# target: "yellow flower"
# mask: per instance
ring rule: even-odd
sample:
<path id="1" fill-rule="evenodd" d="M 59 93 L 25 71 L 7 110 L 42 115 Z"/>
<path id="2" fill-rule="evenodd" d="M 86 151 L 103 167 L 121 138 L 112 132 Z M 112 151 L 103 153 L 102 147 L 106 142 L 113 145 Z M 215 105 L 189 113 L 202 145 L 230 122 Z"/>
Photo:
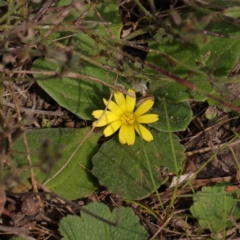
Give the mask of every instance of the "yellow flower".
<path id="1" fill-rule="evenodd" d="M 108 106 L 109 111 L 107 111 L 103 114 L 104 110 L 99 110 L 93 111 L 92 115 L 97 119 L 101 118 L 97 124 L 97 120 L 92 124 L 96 127 L 100 127 L 108 125 L 103 132 L 106 137 L 110 136 L 114 133 L 120 128 L 119 135 L 119 140 L 121 144 L 133 145 L 135 141 L 135 130 L 145 140 L 149 142 L 153 140 L 153 137 L 150 131 L 145 127 L 141 124 L 152 123 L 158 121 L 158 114 L 144 114 L 151 109 L 154 103 L 152 99 L 147 100 L 140 105 L 134 113 L 134 109 L 136 104 L 136 96 L 133 90 L 129 89 L 128 92 L 135 97 L 126 96 L 126 99 L 121 92 L 117 91 L 113 94 L 116 102 L 110 101 L 109 105 L 107 99 L 103 99 L 105 105 Z M 102 114 L 104 115 L 101 117 Z"/>

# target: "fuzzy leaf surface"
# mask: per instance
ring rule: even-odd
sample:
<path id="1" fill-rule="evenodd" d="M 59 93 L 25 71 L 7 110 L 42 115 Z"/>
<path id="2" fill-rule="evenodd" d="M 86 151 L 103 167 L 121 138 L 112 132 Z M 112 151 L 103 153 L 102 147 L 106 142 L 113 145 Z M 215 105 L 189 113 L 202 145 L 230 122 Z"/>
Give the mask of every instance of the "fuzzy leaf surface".
<path id="1" fill-rule="evenodd" d="M 146 61 L 161 67 L 171 73 L 173 73 L 180 77 L 188 80 L 196 86 L 207 93 L 211 94 L 215 90 L 219 91 L 216 86 L 222 84 L 218 81 L 218 77 L 227 77 L 230 72 L 238 61 L 240 50 L 240 43 L 238 38 L 222 38 L 209 34 L 192 35 L 200 41 L 194 43 L 188 42 L 184 42 L 177 40 L 172 40 L 158 32 L 150 42 L 149 47 L 162 53 L 164 55 L 159 55 L 153 52 L 148 54 Z M 198 31 L 205 30 L 210 32 L 221 33 L 231 36 L 239 35 L 240 32 L 238 27 L 222 22 L 208 23 L 206 27 L 203 22 L 201 26 L 194 26 L 199 27 Z M 185 92 L 189 94 L 189 98 L 194 97 L 196 101 L 202 101 L 207 98 L 199 93 L 193 92 L 191 93 L 186 87 Z M 201 16 L 198 20 L 200 24 L 205 20 Z M 170 95 L 169 89 L 166 88 L 166 92 L 165 95 Z M 156 75 L 156 73 L 151 68 L 149 72 Z M 161 42 L 158 42 L 157 38 L 161 38 Z M 160 94 L 164 95 L 163 89 Z M 158 79 L 162 79 L 160 75 Z M 179 34 L 185 34 L 180 32 Z M 181 93 L 180 95 L 180 99 L 181 101 Z M 191 37 L 189 33 L 189 38 Z"/>
<path id="2" fill-rule="evenodd" d="M 224 230 L 229 227 L 232 227 L 237 219 L 240 217 L 240 205 L 237 201 L 237 194 L 235 193 L 229 194 L 225 191 L 225 187 L 229 185 L 229 183 L 219 183 L 212 187 L 203 187 L 202 190 L 196 193 L 193 198 L 195 203 L 191 206 L 190 210 L 194 217 L 198 219 L 199 224 L 201 228 L 206 229 L 210 229 L 213 233 L 217 233 Z"/>
<path id="3" fill-rule="evenodd" d="M 136 200 L 137 199 L 141 199 L 151 194 L 154 190 L 149 171 L 143 148 L 145 148 L 148 159 L 156 186 L 158 187 L 166 180 L 166 176 L 161 179 L 161 170 L 164 166 L 166 168 L 171 172 L 177 172 L 181 167 L 182 160 L 184 159 L 184 147 L 178 143 L 178 139 L 175 135 L 171 135 L 173 139 L 173 145 L 177 163 L 175 166 L 171 152 L 171 146 L 169 138 L 169 133 L 160 132 L 155 129 L 151 130 L 154 140 L 150 142 L 146 142 L 136 135 L 136 139 L 135 144 L 131 146 L 123 145 L 119 144 L 118 136 L 117 136 L 105 143 L 103 145 L 98 152 L 93 158 L 93 164 L 94 166 L 92 172 L 98 179 L 101 185 L 106 186 L 112 193 L 120 194 L 123 198 Z"/>
<path id="4" fill-rule="evenodd" d="M 105 205 L 101 203 L 90 203 L 84 208 L 89 211 L 115 224 L 118 220 L 118 226 L 112 226 L 102 221 L 91 216 L 84 212 L 81 212 L 81 217 L 68 215 L 68 216 L 63 218 L 60 222 L 59 229 L 63 237 L 62 240 L 74 240 L 78 239 L 91 240 L 124 240 L 134 240 L 132 239 L 140 240 L 144 240 L 148 238 L 148 233 L 144 228 L 139 222 L 140 219 L 136 216 L 131 208 L 119 207 L 119 209 L 115 209 L 111 212 L 109 208 Z"/>
<path id="5" fill-rule="evenodd" d="M 108 67 L 115 67 L 118 63 L 115 53 L 108 49 L 106 45 L 99 43 L 98 39 L 109 38 L 109 42 L 113 37 L 120 38 L 122 26 L 118 11 L 118 7 L 116 3 L 111 3 L 105 4 L 101 3 L 96 6 L 96 9 L 104 20 L 106 24 L 103 24 L 94 11 L 89 11 L 83 21 L 96 23 L 91 28 L 92 36 L 80 30 L 76 32 L 70 27 L 68 31 L 58 31 L 56 36 L 55 32 L 49 37 L 50 41 L 56 41 L 56 39 L 66 39 L 67 36 L 74 34 L 71 40 L 72 44 L 75 48 L 69 55 L 65 54 L 64 50 L 54 49 L 48 49 L 48 59 L 39 59 L 34 62 L 32 69 L 40 73 L 33 74 L 39 85 L 60 105 L 85 120 L 93 120 L 92 111 L 98 109 L 103 105 L 99 98 L 108 98 L 110 94 L 109 88 L 99 83 L 101 81 L 113 85 L 116 78 L 116 74 L 109 73 Z M 43 75 L 41 71 L 55 72 L 59 74 L 53 76 Z M 90 61 L 94 59 L 95 65 L 99 64 L 103 67 L 93 65 L 92 63 L 86 63 L 84 56 L 88 57 Z M 63 75 L 67 72 L 72 74 L 72 77 L 67 77 Z M 96 78 L 99 82 L 93 82 L 90 78 Z M 84 9 L 86 10 L 91 6 L 87 3 Z M 74 75 L 74 73 L 83 75 L 82 77 Z M 67 43 L 63 41 L 61 44 L 62 47 Z M 117 79 L 120 81 L 120 77 Z"/>
<path id="6" fill-rule="evenodd" d="M 166 101 L 166 105 L 167 111 L 170 127 L 170 129 L 168 128 L 167 121 L 163 102 L 159 99 L 155 99 L 155 102 L 153 107 L 152 112 L 159 115 L 159 121 L 149 124 L 151 126 L 160 131 L 166 132 L 171 131 L 169 132 L 184 131 L 192 119 L 192 112 L 191 107 L 190 107 L 188 102 L 184 102 L 174 103 Z"/>
<path id="7" fill-rule="evenodd" d="M 110 94 L 109 88 L 97 83 L 86 80 L 81 79 L 77 79 L 66 77 L 62 77 L 62 79 L 55 77 L 45 81 L 38 80 L 38 84 L 60 105 L 83 119 L 88 120 L 93 120 L 92 111 L 98 109 L 102 109 L 103 104 L 102 98 L 108 98 Z M 97 68 L 93 66 L 85 66 L 81 71 L 87 76 L 97 76 L 98 79 L 105 81 L 109 78 L 109 74 L 107 77 L 107 72 L 101 69 Z M 46 60 L 37 60 L 34 66 L 34 70 L 38 70 L 45 71 L 43 70 L 51 71 L 59 69 L 59 65 L 55 63 L 50 62 Z M 43 77 L 41 74 L 35 74 L 35 78 L 39 78 Z M 98 97 L 101 96 L 101 98 Z"/>
<path id="8" fill-rule="evenodd" d="M 62 129 L 48 128 L 50 129 L 32 130 L 27 131 L 27 137 L 31 155 L 31 160 L 33 164 L 35 177 L 38 182 L 43 183 L 52 177 L 66 163 L 81 141 L 86 135 L 91 128 L 77 129 Z M 97 142 L 101 134 L 98 130 L 98 133 L 94 133 L 83 143 L 67 166 L 55 177 L 44 186 L 63 197 L 71 200 L 87 196 L 93 192 L 98 185 L 97 181 L 89 171 L 92 167 L 91 158 L 98 151 Z M 27 179 L 29 176 L 28 166 L 24 146 L 22 139 L 19 139 L 13 146 L 14 153 L 13 157 L 18 169 L 24 169 L 25 171 L 21 172 L 20 176 L 21 182 L 21 187 L 17 185 L 13 190 L 19 192 L 29 187 L 29 182 Z"/>

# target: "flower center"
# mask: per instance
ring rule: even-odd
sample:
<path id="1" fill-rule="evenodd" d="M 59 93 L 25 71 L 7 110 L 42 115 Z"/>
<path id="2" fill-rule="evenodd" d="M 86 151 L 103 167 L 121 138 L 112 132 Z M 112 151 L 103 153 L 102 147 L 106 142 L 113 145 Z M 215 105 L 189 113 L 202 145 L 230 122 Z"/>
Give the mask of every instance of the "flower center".
<path id="1" fill-rule="evenodd" d="M 133 113 L 129 113 L 127 112 L 123 114 L 120 119 L 121 119 L 122 123 L 127 125 L 131 125 L 134 124 L 135 120 L 134 114 Z"/>

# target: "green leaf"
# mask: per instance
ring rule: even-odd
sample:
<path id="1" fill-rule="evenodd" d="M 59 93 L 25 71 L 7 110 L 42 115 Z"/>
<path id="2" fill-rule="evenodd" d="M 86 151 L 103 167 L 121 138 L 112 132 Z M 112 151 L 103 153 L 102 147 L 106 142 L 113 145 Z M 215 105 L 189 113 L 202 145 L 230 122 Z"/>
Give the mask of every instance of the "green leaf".
<path id="1" fill-rule="evenodd" d="M 197 192 L 193 197 L 195 203 L 191 206 L 190 210 L 194 217 L 198 219 L 199 224 L 201 228 L 206 229 L 210 229 L 213 233 L 217 233 L 226 229 L 226 228 L 234 226 L 236 219 L 240 217 L 240 204 L 237 200 L 237 194 L 235 193 L 228 194 L 225 190 L 226 186 L 231 185 L 228 183 L 219 183 L 212 187 L 203 187 L 201 191 Z"/>
<path id="2" fill-rule="evenodd" d="M 58 7 L 62 6 L 66 6 L 71 4 L 71 0 L 59 0 L 57 5 Z"/>
<path id="3" fill-rule="evenodd" d="M 154 91 L 154 96 L 158 97 L 159 99 L 164 98 L 166 99 L 166 101 L 177 103 L 179 102 L 186 101 L 189 99 L 188 89 L 184 86 L 183 85 L 176 82 L 168 82 L 166 83 L 165 83 Z"/>
<path id="4" fill-rule="evenodd" d="M 160 99 L 155 99 L 155 102 L 151 113 L 155 113 L 159 115 L 159 121 L 149 124 L 151 126 L 160 131 L 168 132 L 169 131 L 173 132 L 182 131 L 186 129 L 192 118 L 192 111 L 190 107 L 188 102 L 182 102 L 178 103 L 166 102 L 167 111 L 170 125 L 170 130 L 168 127 L 167 122 L 163 101 L 158 100 Z"/>
<path id="5" fill-rule="evenodd" d="M 218 0 L 212 0 L 208 1 L 209 5 L 211 4 L 213 7 L 213 5 L 218 6 L 222 8 L 237 6 L 240 6 L 240 2 L 238 1 L 234 1 Z"/>
<path id="6" fill-rule="evenodd" d="M 79 44 L 75 48 L 86 54 L 95 57 L 96 54 L 100 53 L 100 50 L 105 49 L 109 54 L 109 50 L 107 45 L 103 46 L 104 45 L 99 44 L 98 39 L 105 38 L 109 38 L 110 42 L 113 36 L 118 39 L 120 39 L 120 35 L 123 27 L 121 19 L 119 13 L 118 5 L 114 2 L 115 3 L 101 3 L 97 5 L 96 9 L 104 20 L 105 24 L 101 21 L 98 16 L 93 10 L 88 13 L 84 19 L 83 24 L 84 21 L 92 23 L 90 26 L 91 31 L 95 35 L 92 37 L 81 31 L 79 31 L 75 36 Z M 89 8 L 89 5 L 85 5 L 86 8 Z M 108 58 L 112 56 L 109 55 Z M 99 55 L 102 56 L 102 54 Z M 115 53 L 114 56 L 115 58 Z"/>
<path id="7" fill-rule="evenodd" d="M 239 18 L 240 16 L 240 7 L 234 7 L 226 9 L 223 11 L 223 15 L 227 16 L 228 17 L 235 18 Z"/>
<path id="8" fill-rule="evenodd" d="M 222 38 L 211 35 L 202 35 L 205 41 L 195 44 L 186 42 L 182 42 L 175 40 L 169 41 L 167 37 L 163 38 L 163 43 L 158 43 L 157 39 L 162 33 L 158 33 L 150 42 L 148 46 L 152 49 L 164 53 L 164 56 L 160 56 L 153 51 L 147 55 L 146 61 L 161 67 L 171 73 L 173 73 L 182 78 L 187 79 L 202 90 L 210 94 L 213 93 L 214 89 L 210 83 L 215 81 L 217 83 L 217 78 L 212 77 L 208 74 L 211 73 L 216 77 L 226 77 L 238 61 L 240 48 L 240 41 L 236 38 Z M 240 32 L 238 27 L 222 22 L 216 22 L 210 24 L 202 30 L 207 30 L 211 32 L 222 33 L 231 36 L 239 35 Z M 193 92 L 189 97 L 194 96 L 196 101 L 204 100 L 207 98 Z M 166 89 L 166 93 L 162 92 L 161 95 L 170 95 L 170 89 Z M 148 72 L 156 74 L 156 72 L 149 68 Z M 169 56 L 174 59 L 170 61 Z M 200 72 L 194 72 L 196 71 L 202 71 Z"/>
<path id="9" fill-rule="evenodd" d="M 181 168 L 181 164 L 184 157 L 184 147 L 180 145 L 176 136 L 172 135 L 173 141 L 173 145 L 177 160 L 176 167 L 171 152 L 171 146 L 169 138 L 169 133 L 160 132 L 153 129 L 152 132 L 154 139 L 152 142 L 146 142 L 137 136 L 134 146 L 121 145 L 117 136 L 105 143 L 103 145 L 98 152 L 93 158 L 93 164 L 94 166 L 92 172 L 98 179 L 101 185 L 105 186 L 112 192 L 120 195 L 127 199 L 141 199 L 150 195 L 155 190 L 149 173 L 147 161 L 144 154 L 144 147 L 145 149 L 156 186 L 159 187 L 166 179 L 161 179 L 161 167 L 167 167 L 170 172 L 176 172 Z"/>
<path id="10" fill-rule="evenodd" d="M 118 209 L 115 209 L 111 212 L 108 207 L 101 203 L 92 203 L 83 208 L 113 223 L 118 223 L 117 226 L 110 225 L 83 212 L 81 212 L 81 217 L 73 216 L 69 215 L 61 220 L 59 226 L 59 230 L 63 237 L 62 240 L 75 240 L 79 239 L 90 240 L 108 240 L 112 239 L 117 240 L 134 240 L 132 239 L 140 240 L 144 240 L 148 238 L 148 234 L 144 227 L 139 223 L 139 219 L 134 213 L 132 209 L 130 208 L 119 207 Z"/>
<path id="11" fill-rule="evenodd" d="M 1 0 L 0 3 L 0 7 L 7 6 L 9 4 L 5 1 Z"/>
<path id="12" fill-rule="evenodd" d="M 122 28 L 122 24 L 118 12 L 118 7 L 116 3 L 111 3 L 107 4 L 98 4 L 96 9 L 104 20 L 105 24 L 99 20 L 98 16 L 93 10 L 88 13 L 84 19 L 84 21 L 92 23 L 91 29 L 92 37 L 80 30 L 72 36 L 72 45 L 76 46 L 70 60 L 69 59 L 70 57 L 65 56 L 63 51 L 48 49 L 48 57 L 53 60 L 39 59 L 33 63 L 32 70 L 43 71 L 57 71 L 61 77 L 56 76 L 46 80 L 46 75 L 40 74 L 34 74 L 34 77 L 37 78 L 39 84 L 57 103 L 83 119 L 88 120 L 94 120 L 91 114 L 93 110 L 102 109 L 104 105 L 101 98 L 108 98 L 110 94 L 109 88 L 104 86 L 100 83 L 93 82 L 88 78 L 92 77 L 96 78 L 100 81 L 113 85 L 114 81 L 116 78 L 116 74 L 109 73 L 109 71 L 82 61 L 85 55 L 86 56 L 90 57 L 96 64 L 103 63 L 108 67 L 117 67 L 118 62 L 115 53 L 108 49 L 107 50 L 108 43 L 105 45 L 100 44 L 98 40 L 107 37 L 111 40 L 113 35 L 117 38 L 120 38 L 120 33 Z M 49 37 L 51 41 L 56 41 L 56 39 L 69 35 L 69 31 L 72 32 L 70 27 L 68 32 L 64 31 L 57 32 L 57 35 L 53 34 Z M 73 78 L 61 76 L 61 72 L 66 72 L 66 69 L 69 73 L 73 71 L 85 76 L 85 78 L 80 76 Z M 84 5 L 85 10 L 89 8 L 89 4 Z M 118 77 L 118 82 L 121 81 L 121 77 Z M 40 80 L 41 77 L 44 81 Z"/>
<path id="13" fill-rule="evenodd" d="M 38 81 L 38 83 L 58 104 L 67 109 L 73 113 L 86 120 L 93 120 L 92 114 L 92 110 L 103 109 L 104 105 L 102 99 L 103 97 L 108 98 L 110 94 L 110 89 L 98 83 L 91 82 L 90 80 L 80 79 L 75 79 L 66 77 L 62 77 L 62 80 L 56 77 L 45 81 Z M 87 76 L 97 77 L 99 79 L 103 81 L 113 81 L 114 77 L 106 71 L 93 66 L 86 66 L 82 69 L 82 73 Z M 59 65 L 48 61 L 38 59 L 34 65 L 33 70 L 50 71 L 55 71 L 59 69 Z M 38 74 L 34 74 L 35 78 L 40 78 L 44 75 Z M 101 96 L 101 98 L 98 97 Z"/>
<path id="14" fill-rule="evenodd" d="M 72 45 L 70 46 L 72 47 L 76 46 L 76 49 L 81 49 L 84 53 L 91 52 L 96 52 L 98 49 L 97 38 L 101 38 L 101 36 L 112 38 L 112 33 L 116 38 L 120 39 L 120 35 L 122 28 L 122 23 L 121 19 L 119 15 L 119 9 L 118 5 L 114 2 L 110 3 L 98 3 L 95 7 L 91 9 L 92 6 L 90 4 L 82 3 L 80 12 L 77 8 L 72 8 L 69 14 L 64 19 L 63 23 L 70 28 L 63 30 L 59 29 L 51 34 L 49 38 L 50 42 L 57 40 L 63 42 L 57 38 L 61 37 L 68 36 L 74 33 L 71 40 Z M 81 22 L 81 26 L 87 29 L 90 29 L 92 33 L 96 34 L 95 40 L 85 33 L 79 28 L 79 29 L 72 28 L 72 24 L 69 23 L 77 20 L 84 12 L 87 13 L 84 17 Z M 65 6 L 71 4 L 71 0 L 58 1 L 58 7 Z M 74 45 L 76 40 L 78 41 L 78 45 Z M 44 35 L 44 30 L 40 32 Z M 101 15 L 102 21 L 98 16 Z M 97 11 L 99 15 L 96 14 L 96 10 Z"/>
<path id="15" fill-rule="evenodd" d="M 27 137 L 31 155 L 31 160 L 34 166 L 34 171 L 35 177 L 38 182 L 43 183 L 48 180 L 61 169 L 61 168 L 68 160 L 91 128 L 79 129 L 55 129 L 47 128 L 49 129 L 33 130 L 27 131 Z M 95 132 L 87 139 L 77 151 L 72 159 L 60 173 L 44 186 L 48 188 L 52 191 L 55 192 L 61 196 L 71 200 L 87 196 L 93 192 L 98 185 L 96 180 L 90 172 L 92 167 L 91 158 L 98 151 L 97 142 L 102 132 Z M 20 178 L 22 180 L 21 184 L 26 188 L 30 185 L 27 180 L 29 173 L 27 165 L 26 154 L 19 154 L 19 152 L 25 152 L 23 141 L 21 139 L 14 144 L 13 149 L 14 153 L 13 158 L 18 169 L 25 169 L 25 171 L 21 173 Z M 21 191 L 17 185 L 14 191 Z"/>

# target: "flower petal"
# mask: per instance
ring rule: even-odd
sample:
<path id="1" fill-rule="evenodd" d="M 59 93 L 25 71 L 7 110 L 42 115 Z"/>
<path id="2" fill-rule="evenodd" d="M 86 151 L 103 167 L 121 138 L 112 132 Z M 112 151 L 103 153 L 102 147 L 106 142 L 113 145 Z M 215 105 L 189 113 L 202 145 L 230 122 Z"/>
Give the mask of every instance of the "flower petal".
<path id="1" fill-rule="evenodd" d="M 139 123 L 152 123 L 158 121 L 159 119 L 157 114 L 144 114 L 146 115 L 138 116 L 136 119 L 136 121 Z"/>
<path id="2" fill-rule="evenodd" d="M 93 126 L 98 127 L 102 127 L 108 125 L 109 123 L 105 121 L 100 120 L 99 122 L 95 121 L 92 123 Z"/>
<path id="3" fill-rule="evenodd" d="M 122 144 L 126 144 L 127 142 L 126 136 L 128 132 L 128 131 L 125 124 L 121 126 L 119 133 L 119 142 Z"/>
<path id="4" fill-rule="evenodd" d="M 144 102 L 139 106 L 135 112 L 135 117 L 137 117 L 144 114 L 145 113 L 151 109 L 154 103 L 154 101 L 150 99 Z"/>
<path id="5" fill-rule="evenodd" d="M 105 105 L 109 107 L 107 108 L 114 113 L 119 116 L 123 115 L 123 112 L 115 102 L 111 101 L 108 103 L 109 102 L 105 99 L 103 99 Z"/>
<path id="6" fill-rule="evenodd" d="M 127 125 L 128 130 L 127 143 L 129 145 L 133 145 L 135 141 L 135 133 L 134 126 L 132 125 Z"/>
<path id="7" fill-rule="evenodd" d="M 130 89 L 127 91 L 135 96 L 133 97 L 129 97 L 131 96 L 126 95 L 126 110 L 128 113 L 132 113 L 134 110 L 136 103 L 136 98 L 135 91 L 131 89 Z"/>
<path id="8" fill-rule="evenodd" d="M 97 118 L 97 119 L 101 116 L 104 111 L 105 110 L 96 110 L 92 112 L 92 115 L 95 117 L 93 118 Z"/>
<path id="9" fill-rule="evenodd" d="M 140 124 L 135 124 L 134 127 L 135 129 L 141 137 L 145 140 L 149 142 L 153 140 L 153 137 L 151 133 L 147 128 Z"/>
<path id="10" fill-rule="evenodd" d="M 114 93 L 114 97 L 117 104 L 124 114 L 125 111 L 126 113 L 126 101 L 124 96 L 121 92 L 117 91 L 115 92 Z"/>
<path id="11" fill-rule="evenodd" d="M 111 135 L 117 131 L 120 127 L 122 124 L 123 123 L 119 120 L 115 121 L 109 124 L 105 129 L 103 133 L 104 133 L 105 137 L 107 137 Z"/>
<path id="12" fill-rule="evenodd" d="M 135 141 L 135 133 L 134 126 L 132 125 L 127 125 L 123 124 L 120 129 L 119 134 L 119 141 L 122 145 L 123 144 L 127 143 L 129 145 L 133 145 Z"/>
<path id="13" fill-rule="evenodd" d="M 101 116 L 101 118 L 98 123 L 98 125 L 96 120 L 93 124 L 93 125 L 97 127 L 105 126 L 106 125 L 114 121 L 119 120 L 119 116 L 112 112 L 108 111 L 107 110 L 104 114 L 103 113 L 105 111 L 101 110 L 97 110 L 92 113 L 92 115 L 96 118 L 100 118 Z M 102 113 L 103 115 L 102 117 Z"/>

